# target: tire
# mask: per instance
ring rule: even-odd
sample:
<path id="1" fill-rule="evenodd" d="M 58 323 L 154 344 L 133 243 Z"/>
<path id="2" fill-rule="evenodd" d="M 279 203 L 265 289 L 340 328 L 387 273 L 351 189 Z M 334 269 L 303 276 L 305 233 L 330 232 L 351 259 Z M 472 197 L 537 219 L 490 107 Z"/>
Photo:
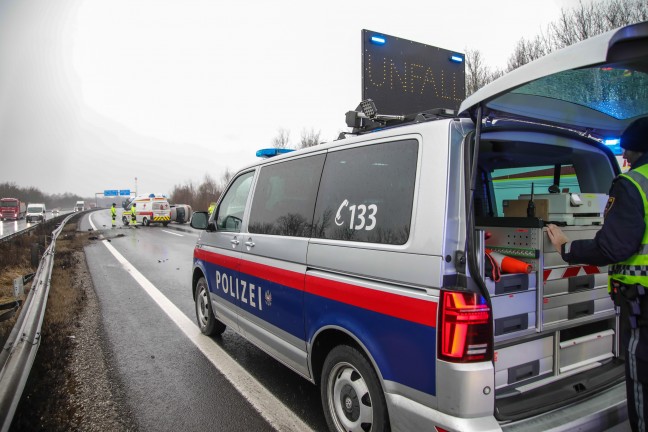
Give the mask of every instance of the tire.
<path id="1" fill-rule="evenodd" d="M 329 430 L 341 432 L 390 432 L 389 420 L 383 391 L 374 369 L 366 358 L 355 348 L 345 345 L 340 345 L 331 350 L 324 361 L 320 384 L 320 390 L 323 409 Z"/>
<path id="2" fill-rule="evenodd" d="M 145 226 L 149 226 L 150 224 L 150 222 L 148 218 L 144 217 L 142 221 L 143 225 Z"/>
<path id="3" fill-rule="evenodd" d="M 213 313 L 210 298 L 208 287 L 205 278 L 201 277 L 196 284 L 195 305 L 196 314 L 198 325 L 202 333 L 208 336 L 217 336 L 222 334 L 226 330 L 226 325 L 216 319 Z"/>
<path id="4" fill-rule="evenodd" d="M 129 225 L 129 221 L 128 218 L 124 217 L 122 217 L 122 222 L 124 226 L 128 226 Z"/>

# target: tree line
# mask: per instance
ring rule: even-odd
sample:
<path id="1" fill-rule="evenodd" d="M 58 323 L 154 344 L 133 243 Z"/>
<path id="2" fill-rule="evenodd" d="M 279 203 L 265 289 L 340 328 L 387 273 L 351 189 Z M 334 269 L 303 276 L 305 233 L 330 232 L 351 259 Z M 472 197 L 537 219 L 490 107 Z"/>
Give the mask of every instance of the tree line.
<path id="1" fill-rule="evenodd" d="M 488 65 L 479 50 L 466 49 L 466 95 L 470 95 L 483 86 L 505 74 L 523 65 L 553 52 L 594 36 L 619 27 L 648 20 L 648 3 L 644 0 L 600 0 L 585 4 L 581 1 L 574 8 L 562 8 L 557 20 L 549 24 L 545 31 L 531 38 L 520 38 L 508 60 L 507 65 L 504 69 L 492 68 Z"/>
<path id="2" fill-rule="evenodd" d="M 0 183 L 0 198 L 15 198 L 26 203 L 44 203 L 47 208 L 71 208 L 75 205 L 76 201 L 84 200 L 84 198 L 72 193 L 54 194 L 46 194 L 34 187 L 19 187 L 15 182 L 7 182 L 3 183 Z"/>

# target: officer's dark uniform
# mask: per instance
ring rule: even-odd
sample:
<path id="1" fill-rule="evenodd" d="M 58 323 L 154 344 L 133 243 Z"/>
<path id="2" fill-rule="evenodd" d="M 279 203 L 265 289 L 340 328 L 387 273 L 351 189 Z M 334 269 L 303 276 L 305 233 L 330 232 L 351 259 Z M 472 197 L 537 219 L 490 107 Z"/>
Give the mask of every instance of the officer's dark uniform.
<path id="1" fill-rule="evenodd" d="M 644 200 L 637 186 L 621 175 L 614 180 L 609 193 L 609 199 L 605 214 L 605 223 L 592 240 L 578 240 L 562 245 L 562 258 L 569 263 L 582 263 L 600 266 L 620 263 L 637 254 L 642 247 L 642 240 L 646 231 L 646 216 L 648 209 L 644 209 Z M 644 290 L 642 285 L 623 286 L 611 279 L 612 290 L 611 294 L 621 311 L 621 325 L 620 334 L 626 361 L 626 384 L 629 419 L 634 431 L 646 431 L 646 423 L 648 419 L 648 294 L 648 287 Z M 642 137 L 645 141 L 646 151 L 632 166 L 632 171 L 648 163 L 648 133 Z M 610 274 L 612 275 L 614 266 L 610 266 Z M 644 268 L 641 276 L 647 276 Z"/>

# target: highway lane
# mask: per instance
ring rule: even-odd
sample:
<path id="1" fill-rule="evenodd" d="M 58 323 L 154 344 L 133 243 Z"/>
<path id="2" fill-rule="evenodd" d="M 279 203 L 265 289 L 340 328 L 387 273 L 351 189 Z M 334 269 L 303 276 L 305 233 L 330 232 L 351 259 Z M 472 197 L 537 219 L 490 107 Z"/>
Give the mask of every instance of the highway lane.
<path id="1" fill-rule="evenodd" d="M 196 332 L 194 305 L 190 289 L 192 253 L 198 235 L 187 225 L 177 225 L 111 229 L 108 210 L 92 212 L 91 221 L 111 242 L 95 244 L 86 248 L 86 256 L 100 302 L 103 320 L 116 369 L 139 427 L 145 430 L 195 430 L 213 427 L 220 430 L 326 430 L 317 388 L 227 329 L 222 338 L 211 339 L 201 335 L 192 341 L 191 331 Z M 140 274 L 171 306 L 164 306 L 164 300 L 156 300 L 146 292 L 147 283 L 138 283 L 136 274 Z M 128 264 L 121 263 L 108 248 L 113 248 Z M 82 222 L 81 230 L 91 228 L 87 215 Z M 230 383 L 219 370 L 223 370 L 234 383 Z M 182 330 L 183 323 L 188 323 L 189 330 Z M 211 353 L 223 349 L 225 354 Z M 176 317 L 169 310 L 178 310 Z"/>
<path id="2" fill-rule="evenodd" d="M 19 220 L 5 220 L 0 222 L 0 239 L 30 227 L 36 225 L 41 222 L 26 222 L 26 219 L 21 219 Z M 46 212 L 46 220 L 49 220 L 58 215 L 52 215 L 52 212 Z M 68 211 L 64 212 L 60 212 L 60 216 L 71 212 Z"/>

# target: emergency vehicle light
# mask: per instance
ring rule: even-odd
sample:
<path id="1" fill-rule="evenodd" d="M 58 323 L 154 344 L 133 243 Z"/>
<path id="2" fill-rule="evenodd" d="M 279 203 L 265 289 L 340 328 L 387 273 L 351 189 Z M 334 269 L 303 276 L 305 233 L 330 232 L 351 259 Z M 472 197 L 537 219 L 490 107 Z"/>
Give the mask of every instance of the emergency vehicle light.
<path id="1" fill-rule="evenodd" d="M 608 138 L 603 140 L 603 142 L 606 146 L 610 148 L 614 155 L 621 155 L 623 154 L 623 150 L 620 145 L 622 139 L 618 138 Z"/>
<path id="2" fill-rule="evenodd" d="M 386 42 L 386 38 L 383 36 L 375 35 L 371 37 L 371 42 L 376 45 L 384 45 Z"/>
<path id="3" fill-rule="evenodd" d="M 451 61 L 457 63 L 462 63 L 464 59 L 461 55 L 456 54 L 452 54 L 449 59 Z"/>
<path id="4" fill-rule="evenodd" d="M 262 149 L 257 151 L 256 153 L 256 157 L 267 158 L 287 153 L 293 151 L 293 149 L 270 148 L 269 148 L 265 149 Z"/>

